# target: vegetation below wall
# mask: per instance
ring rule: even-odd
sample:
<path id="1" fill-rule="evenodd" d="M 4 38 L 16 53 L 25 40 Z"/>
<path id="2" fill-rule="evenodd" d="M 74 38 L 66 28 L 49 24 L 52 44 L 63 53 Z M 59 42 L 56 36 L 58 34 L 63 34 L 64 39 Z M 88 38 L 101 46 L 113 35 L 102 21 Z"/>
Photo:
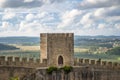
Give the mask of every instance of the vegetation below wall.
<path id="1" fill-rule="evenodd" d="M 20 80 L 19 77 L 12 77 L 8 80 Z"/>
<path id="2" fill-rule="evenodd" d="M 73 67 L 71 66 L 65 66 L 61 68 L 66 74 L 70 73 L 72 71 Z"/>
<path id="3" fill-rule="evenodd" d="M 63 70 L 65 74 L 67 74 L 71 72 L 73 68 L 72 66 L 64 66 L 60 68 L 54 67 L 52 66 L 47 69 L 46 70 L 48 74 L 52 74 L 52 72 L 56 71 L 54 72 L 61 71 Z"/>
<path id="4" fill-rule="evenodd" d="M 56 67 L 52 66 L 50 67 L 46 70 L 48 74 L 52 74 L 53 71 L 57 71 L 59 69 Z"/>

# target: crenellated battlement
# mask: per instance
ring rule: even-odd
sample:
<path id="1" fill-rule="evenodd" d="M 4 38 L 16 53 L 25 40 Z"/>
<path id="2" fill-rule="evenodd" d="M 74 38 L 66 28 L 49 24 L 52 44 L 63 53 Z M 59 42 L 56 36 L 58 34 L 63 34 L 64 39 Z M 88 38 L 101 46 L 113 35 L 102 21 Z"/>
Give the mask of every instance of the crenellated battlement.
<path id="1" fill-rule="evenodd" d="M 42 33 L 40 34 L 41 38 L 41 39 L 46 37 L 47 35 L 47 37 L 52 39 L 52 38 L 56 39 L 54 38 L 62 37 L 62 39 L 73 37 L 74 34 L 72 33 Z"/>
<path id="2" fill-rule="evenodd" d="M 47 65 L 47 59 L 44 59 L 42 64 L 41 62 L 40 64 L 40 59 L 38 59 L 23 57 L 24 58 L 17 57 L 7 56 L 9 57 L 4 56 L 0 56 L 0 66 L 7 66 L 22 67 L 31 67 L 35 68 L 40 67 L 46 67 Z M 120 63 L 115 62 L 111 62 L 99 60 L 85 59 L 78 58 L 74 58 L 74 66 L 91 66 L 95 68 L 101 68 L 116 69 L 120 69 Z"/>
<path id="3" fill-rule="evenodd" d="M 83 59 L 79 58 L 74 58 L 74 66 L 91 66 L 95 68 L 101 68 L 114 69 L 120 69 L 120 63 L 115 62 L 111 62 L 99 60 Z"/>
<path id="4" fill-rule="evenodd" d="M 1 56 L 0 57 L 0 66 L 8 66 L 21 67 L 35 67 L 33 68 L 40 66 L 38 67 L 43 67 L 47 65 L 45 61 L 42 63 L 40 63 L 40 59 L 29 58 L 23 57 L 24 58 L 17 57 L 7 56 L 9 57 Z"/>

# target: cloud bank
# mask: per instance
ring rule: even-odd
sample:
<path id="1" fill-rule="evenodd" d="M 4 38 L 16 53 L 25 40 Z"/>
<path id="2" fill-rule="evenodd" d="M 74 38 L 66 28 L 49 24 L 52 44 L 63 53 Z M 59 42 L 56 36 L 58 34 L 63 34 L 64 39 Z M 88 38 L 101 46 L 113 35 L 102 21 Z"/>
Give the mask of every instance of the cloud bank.
<path id="1" fill-rule="evenodd" d="M 39 36 L 39 33 L 48 32 L 72 32 L 76 34 L 77 35 L 120 35 L 120 0 L 0 0 L 0 36 Z"/>

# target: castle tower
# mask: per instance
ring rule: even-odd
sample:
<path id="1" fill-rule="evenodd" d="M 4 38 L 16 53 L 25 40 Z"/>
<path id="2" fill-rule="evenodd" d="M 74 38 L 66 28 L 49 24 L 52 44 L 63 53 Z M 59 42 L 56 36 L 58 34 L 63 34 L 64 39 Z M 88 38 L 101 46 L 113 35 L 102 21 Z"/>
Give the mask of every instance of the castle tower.
<path id="1" fill-rule="evenodd" d="M 47 60 L 47 66 L 62 66 L 67 65 L 71 66 L 75 63 L 73 63 L 74 47 L 74 34 L 72 33 L 43 33 L 40 35 L 41 39 L 41 44 L 40 42 L 41 46 L 40 44 L 41 50 L 41 56 L 40 58 L 42 63 L 44 60 Z"/>

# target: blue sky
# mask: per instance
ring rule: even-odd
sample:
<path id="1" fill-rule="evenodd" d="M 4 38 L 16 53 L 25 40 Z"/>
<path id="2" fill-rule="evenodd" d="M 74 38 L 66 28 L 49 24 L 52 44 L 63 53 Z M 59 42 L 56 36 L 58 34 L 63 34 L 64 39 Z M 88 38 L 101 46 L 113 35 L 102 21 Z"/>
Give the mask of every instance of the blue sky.
<path id="1" fill-rule="evenodd" d="M 65 32 L 63 33 L 70 32 L 68 33 L 72 32 L 76 35 L 93 35 L 91 36 L 98 35 L 107 35 L 105 36 L 112 35 L 116 35 L 120 36 L 120 0 L 0 0 L 0 37 L 11 36 L 39 36 L 40 33 L 60 33 Z"/>

